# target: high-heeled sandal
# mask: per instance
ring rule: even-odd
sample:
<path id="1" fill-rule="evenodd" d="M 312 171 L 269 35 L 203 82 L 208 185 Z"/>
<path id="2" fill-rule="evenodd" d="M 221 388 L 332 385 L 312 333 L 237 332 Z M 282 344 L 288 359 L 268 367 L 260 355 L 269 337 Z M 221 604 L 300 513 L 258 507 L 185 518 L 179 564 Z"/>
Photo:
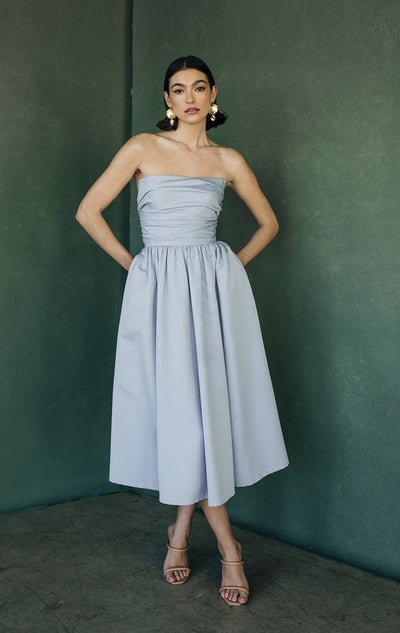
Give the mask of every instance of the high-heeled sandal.
<path id="1" fill-rule="evenodd" d="M 224 601 L 231 606 L 241 606 L 247 603 L 247 601 L 244 603 L 237 601 L 232 601 L 222 595 L 222 591 L 229 590 L 235 590 L 242 591 L 246 592 L 247 596 L 249 596 L 249 591 L 246 587 L 240 586 L 223 586 L 219 588 L 219 592 Z M 221 558 L 220 561 L 221 563 L 229 565 L 244 565 L 244 560 L 238 561 L 226 561 Z"/>
<path id="2" fill-rule="evenodd" d="M 167 573 L 175 571 L 188 571 L 189 573 L 184 579 L 177 581 L 179 580 L 177 580 L 173 582 L 166 581 L 169 583 L 167 584 L 175 585 L 179 585 L 184 583 L 188 580 L 191 570 L 189 567 L 177 566 L 179 567 L 173 567 L 166 569 L 163 573 L 164 577 L 165 577 Z M 168 550 L 169 549 L 176 552 L 184 552 L 188 550 L 188 545 L 184 548 L 175 548 L 170 545 L 169 540 L 167 543 Z"/>

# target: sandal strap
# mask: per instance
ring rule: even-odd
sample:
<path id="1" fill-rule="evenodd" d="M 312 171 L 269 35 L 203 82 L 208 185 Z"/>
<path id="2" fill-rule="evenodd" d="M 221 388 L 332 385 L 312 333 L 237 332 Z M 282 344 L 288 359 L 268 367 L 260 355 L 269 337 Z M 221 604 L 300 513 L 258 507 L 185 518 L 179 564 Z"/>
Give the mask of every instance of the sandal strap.
<path id="1" fill-rule="evenodd" d="M 176 548 L 171 546 L 168 540 L 167 545 L 168 549 L 169 549 L 176 552 L 184 552 L 188 550 L 189 545 L 183 548 Z"/>
<path id="2" fill-rule="evenodd" d="M 244 564 L 244 560 L 243 559 L 239 561 L 225 561 L 225 560 L 221 558 L 220 561 L 221 563 L 229 565 L 242 565 Z"/>
<path id="3" fill-rule="evenodd" d="M 162 573 L 164 573 L 164 577 L 167 573 L 174 571 L 187 571 L 191 572 L 191 569 L 187 567 L 182 567 L 182 566 L 180 567 L 173 567 L 169 568 Z"/>
<path id="4" fill-rule="evenodd" d="M 245 591 L 247 595 L 249 595 L 249 591 L 246 587 L 238 586 L 222 586 L 224 587 L 220 587 L 219 591 L 220 593 L 225 590 L 232 590 Z"/>

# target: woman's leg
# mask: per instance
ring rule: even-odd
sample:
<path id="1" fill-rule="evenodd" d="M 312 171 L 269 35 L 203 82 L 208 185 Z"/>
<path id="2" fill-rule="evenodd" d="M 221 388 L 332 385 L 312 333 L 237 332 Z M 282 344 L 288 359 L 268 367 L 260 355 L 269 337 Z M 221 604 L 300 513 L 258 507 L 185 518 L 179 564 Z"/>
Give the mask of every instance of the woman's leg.
<path id="1" fill-rule="evenodd" d="M 191 529 L 193 516 L 198 503 L 190 505 L 179 506 L 177 512 L 175 523 L 168 527 L 168 535 L 170 546 L 177 548 L 184 548 L 187 544 Z M 180 566 L 188 568 L 187 552 L 176 552 L 169 549 L 164 564 L 164 572 L 167 568 Z M 173 584 L 178 581 L 189 575 L 189 571 L 174 571 L 168 573 L 165 577 L 167 581 Z"/>
<path id="2" fill-rule="evenodd" d="M 207 519 L 217 539 L 218 548 L 224 560 L 229 561 L 238 561 L 242 560 L 240 543 L 234 538 L 229 518 L 225 504 L 220 506 L 210 507 L 206 498 L 200 502 Z M 234 585 L 246 587 L 248 590 L 248 584 L 242 565 L 222 565 L 222 581 L 221 586 L 230 586 Z M 234 602 L 245 603 L 248 597 L 246 592 L 238 590 L 226 590 L 222 593 L 227 599 Z"/>

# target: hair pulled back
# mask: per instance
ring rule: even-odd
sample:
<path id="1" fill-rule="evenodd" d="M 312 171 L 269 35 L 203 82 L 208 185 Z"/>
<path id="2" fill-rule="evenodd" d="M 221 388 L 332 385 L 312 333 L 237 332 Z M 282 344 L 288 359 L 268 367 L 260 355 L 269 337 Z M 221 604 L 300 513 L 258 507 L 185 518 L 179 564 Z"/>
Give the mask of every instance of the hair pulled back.
<path id="1" fill-rule="evenodd" d="M 207 64 L 201 59 L 192 55 L 176 58 L 168 67 L 165 75 L 164 84 L 164 91 L 169 94 L 169 81 L 171 76 L 180 70 L 193 68 L 202 72 L 207 76 L 211 90 L 215 83 L 214 78 Z M 206 130 L 220 125 L 224 123 L 229 116 L 225 113 L 221 113 L 219 110 L 215 115 L 215 121 L 212 121 L 210 117 L 210 113 L 208 113 L 206 123 Z M 170 120 L 166 115 L 164 118 L 156 123 L 156 126 L 162 130 L 177 130 L 179 118 L 177 116 L 174 120 L 174 124 L 170 125 Z M 168 105 L 163 98 L 165 108 L 167 109 Z M 214 102 L 217 103 L 216 99 Z"/>

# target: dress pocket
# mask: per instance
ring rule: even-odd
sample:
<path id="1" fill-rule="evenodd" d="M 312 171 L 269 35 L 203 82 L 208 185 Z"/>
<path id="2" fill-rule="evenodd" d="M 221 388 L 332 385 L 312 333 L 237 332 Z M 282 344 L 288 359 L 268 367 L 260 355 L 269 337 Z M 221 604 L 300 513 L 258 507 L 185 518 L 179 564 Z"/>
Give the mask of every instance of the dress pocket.
<path id="1" fill-rule="evenodd" d="M 239 262 L 243 269 L 245 269 L 245 267 L 240 259 L 232 249 L 231 250 L 231 251 L 234 256 L 238 262 Z"/>
<path id="2" fill-rule="evenodd" d="M 141 252 L 139 252 L 139 253 L 135 255 L 129 267 L 128 272 L 129 274 L 134 268 L 138 262 L 140 258 L 141 254 Z"/>

